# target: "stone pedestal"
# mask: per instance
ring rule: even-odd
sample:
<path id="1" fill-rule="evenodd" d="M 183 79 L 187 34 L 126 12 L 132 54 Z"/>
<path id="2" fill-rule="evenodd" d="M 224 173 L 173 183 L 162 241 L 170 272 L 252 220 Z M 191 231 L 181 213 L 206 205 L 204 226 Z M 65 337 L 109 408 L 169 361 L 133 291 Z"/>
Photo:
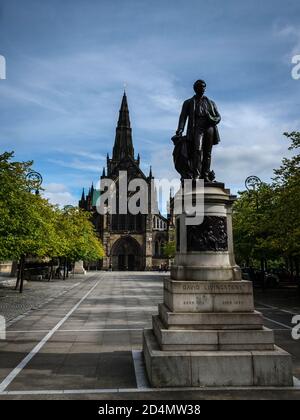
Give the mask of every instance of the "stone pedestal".
<path id="1" fill-rule="evenodd" d="M 86 271 L 83 266 L 83 261 L 76 261 L 74 267 L 73 273 L 76 274 L 86 275 Z"/>
<path id="2" fill-rule="evenodd" d="M 153 316 L 153 330 L 144 330 L 144 340 L 143 345 L 146 368 L 150 382 L 154 387 L 203 386 L 293 386 L 291 358 L 289 354 L 275 346 L 273 331 L 263 327 L 262 315 L 254 309 L 252 283 L 241 279 L 240 269 L 235 262 L 233 248 L 231 214 L 233 198 L 221 184 L 210 184 L 205 189 L 204 222 L 200 225 L 186 225 L 185 221 L 188 216 L 184 214 L 177 216 L 177 247 L 177 254 L 171 272 L 171 278 L 164 281 L 164 303 L 159 306 L 159 316 Z"/>

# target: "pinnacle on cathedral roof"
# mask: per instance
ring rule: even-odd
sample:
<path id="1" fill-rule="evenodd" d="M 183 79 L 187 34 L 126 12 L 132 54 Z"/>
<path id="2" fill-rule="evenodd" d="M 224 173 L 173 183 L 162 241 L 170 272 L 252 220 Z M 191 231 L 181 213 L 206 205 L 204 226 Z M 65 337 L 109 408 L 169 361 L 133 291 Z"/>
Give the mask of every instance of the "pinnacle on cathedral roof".
<path id="1" fill-rule="evenodd" d="M 150 164 L 149 178 L 153 178 L 152 171 L 152 167 Z"/>

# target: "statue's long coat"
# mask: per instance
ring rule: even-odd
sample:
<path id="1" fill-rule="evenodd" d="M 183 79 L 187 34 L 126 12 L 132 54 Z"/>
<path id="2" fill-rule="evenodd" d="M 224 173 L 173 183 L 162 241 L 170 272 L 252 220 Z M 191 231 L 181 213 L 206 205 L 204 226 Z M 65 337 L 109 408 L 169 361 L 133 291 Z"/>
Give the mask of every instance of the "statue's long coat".
<path id="1" fill-rule="evenodd" d="M 188 124 L 186 133 L 188 140 L 192 142 L 194 138 L 195 134 L 195 114 L 196 98 L 194 95 L 192 98 L 188 99 L 183 103 L 182 110 L 180 115 L 178 129 L 183 131 L 188 118 Z M 218 144 L 220 142 L 220 138 L 217 126 L 216 125 L 221 121 L 221 117 L 214 102 L 205 96 L 203 96 L 204 102 L 207 109 L 209 120 L 214 128 L 214 144 Z"/>

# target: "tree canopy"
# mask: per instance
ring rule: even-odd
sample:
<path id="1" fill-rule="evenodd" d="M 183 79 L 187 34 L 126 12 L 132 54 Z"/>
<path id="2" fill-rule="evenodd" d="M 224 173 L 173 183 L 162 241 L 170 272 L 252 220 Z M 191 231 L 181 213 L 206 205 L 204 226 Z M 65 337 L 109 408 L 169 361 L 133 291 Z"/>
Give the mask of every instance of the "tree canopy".
<path id="1" fill-rule="evenodd" d="M 176 245 L 175 240 L 170 240 L 165 244 L 163 249 L 163 253 L 166 258 L 173 259 L 175 257 L 176 251 Z"/>
<path id="2" fill-rule="evenodd" d="M 102 245 L 87 214 L 76 208 L 62 210 L 50 203 L 39 195 L 31 193 L 26 176 L 31 170 L 32 162 L 12 162 L 13 153 L 6 153 L 0 155 L 0 260 L 14 259 L 19 260 L 22 256 L 51 257 L 65 257 L 71 260 L 96 260 L 102 258 L 104 254 Z"/>
<path id="3" fill-rule="evenodd" d="M 288 149 L 294 153 L 291 157 L 283 159 L 280 168 L 274 170 L 274 177 L 269 184 L 264 183 L 255 191 L 246 191 L 240 192 L 239 197 L 234 206 L 234 236 L 236 255 L 239 262 L 247 262 L 262 258 L 273 260 L 283 258 L 291 258 L 298 262 L 300 255 L 300 219 L 299 215 L 300 203 L 300 132 L 293 132 L 291 133 L 284 133 L 285 138 L 290 141 L 290 145 Z"/>

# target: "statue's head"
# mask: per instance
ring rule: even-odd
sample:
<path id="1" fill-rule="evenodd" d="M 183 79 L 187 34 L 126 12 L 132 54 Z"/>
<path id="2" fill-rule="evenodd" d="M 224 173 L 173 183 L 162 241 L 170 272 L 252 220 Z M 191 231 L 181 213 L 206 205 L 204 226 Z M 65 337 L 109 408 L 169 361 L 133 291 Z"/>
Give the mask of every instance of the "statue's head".
<path id="1" fill-rule="evenodd" d="M 204 80 L 197 80 L 194 84 L 193 86 L 194 90 L 197 95 L 201 95 L 201 97 L 204 93 L 206 88 L 206 84 Z"/>

